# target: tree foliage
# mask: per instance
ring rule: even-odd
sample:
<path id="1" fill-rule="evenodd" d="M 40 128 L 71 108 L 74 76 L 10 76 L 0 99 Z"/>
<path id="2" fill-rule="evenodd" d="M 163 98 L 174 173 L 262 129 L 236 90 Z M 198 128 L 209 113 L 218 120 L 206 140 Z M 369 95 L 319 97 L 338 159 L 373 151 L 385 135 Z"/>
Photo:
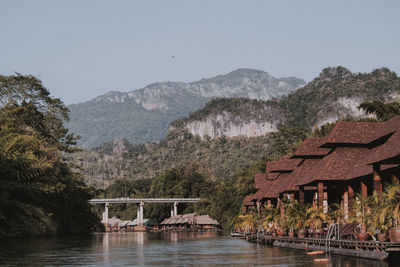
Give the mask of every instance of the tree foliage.
<path id="1" fill-rule="evenodd" d="M 64 152 L 71 152 L 75 139 L 73 135 L 68 134 L 68 130 L 63 127 L 63 120 L 68 119 L 68 110 L 59 99 L 50 97 L 50 93 L 36 77 L 17 74 L 12 76 L 0 76 L 0 167 L 0 236 L 31 236 L 50 235 L 58 233 L 78 233 L 90 231 L 97 221 L 96 217 L 92 214 L 87 200 L 92 196 L 91 189 L 84 184 L 81 176 L 73 172 L 69 163 L 65 162 L 62 157 Z"/>
<path id="2" fill-rule="evenodd" d="M 386 121 L 396 116 L 400 115 L 400 103 L 396 102 L 385 103 L 380 101 L 374 100 L 374 101 L 362 103 L 358 108 L 363 110 L 368 114 L 374 114 L 377 118 L 378 120 L 382 121 Z"/>

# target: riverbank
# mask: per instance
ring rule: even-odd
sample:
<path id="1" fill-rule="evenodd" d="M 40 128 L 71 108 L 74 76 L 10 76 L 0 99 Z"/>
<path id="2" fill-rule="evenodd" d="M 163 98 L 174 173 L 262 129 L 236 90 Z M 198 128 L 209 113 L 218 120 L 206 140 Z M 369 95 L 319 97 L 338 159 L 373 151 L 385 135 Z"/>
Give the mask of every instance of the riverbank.
<path id="1" fill-rule="evenodd" d="M 369 241 L 347 240 L 330 240 L 319 238 L 309 238 L 287 237 L 274 237 L 269 235 L 259 234 L 249 234 L 244 236 L 247 241 L 254 242 L 271 246 L 294 249 L 300 249 L 308 252 L 315 251 L 323 252 L 327 254 L 333 254 L 363 258 L 374 260 L 387 261 L 392 262 L 400 259 L 400 242 L 381 242 Z"/>

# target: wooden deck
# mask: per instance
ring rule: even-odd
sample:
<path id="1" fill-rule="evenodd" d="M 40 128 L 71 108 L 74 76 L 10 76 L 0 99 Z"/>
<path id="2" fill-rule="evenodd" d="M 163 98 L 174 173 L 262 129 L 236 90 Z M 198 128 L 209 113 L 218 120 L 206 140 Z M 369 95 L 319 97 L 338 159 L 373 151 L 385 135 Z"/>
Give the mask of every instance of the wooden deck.
<path id="1" fill-rule="evenodd" d="M 368 241 L 348 240 L 328 240 L 320 238 L 274 237 L 269 235 L 259 234 L 246 234 L 246 240 L 263 244 L 287 248 L 302 249 L 308 251 L 323 251 L 334 254 L 358 257 L 383 261 L 388 260 L 400 259 L 400 243 Z"/>

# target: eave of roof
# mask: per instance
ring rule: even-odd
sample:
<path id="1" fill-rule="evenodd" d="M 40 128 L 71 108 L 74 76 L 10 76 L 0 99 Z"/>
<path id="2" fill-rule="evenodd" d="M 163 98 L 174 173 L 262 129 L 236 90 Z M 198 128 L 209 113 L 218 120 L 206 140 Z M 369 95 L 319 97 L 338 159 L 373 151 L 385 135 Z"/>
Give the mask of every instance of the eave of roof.
<path id="1" fill-rule="evenodd" d="M 315 159 L 309 158 L 311 159 L 306 159 L 302 162 L 300 166 L 295 169 L 292 173 L 290 173 L 287 179 L 287 183 L 285 183 L 285 187 L 281 187 L 278 193 L 280 194 L 280 193 L 292 191 L 298 191 L 298 187 L 297 183 L 301 181 L 303 177 L 307 177 L 307 175 L 310 171 L 321 159 Z"/>
<path id="2" fill-rule="evenodd" d="M 392 158 L 395 158 L 400 156 L 400 130 L 397 130 L 385 143 L 381 145 L 374 148 L 372 152 L 369 156 L 367 160 L 368 165 L 369 164 L 380 163 L 388 160 Z"/>
<path id="3" fill-rule="evenodd" d="M 299 165 L 302 160 L 303 159 L 292 159 L 286 156 L 284 157 L 282 157 L 278 162 L 271 170 L 271 172 L 285 172 L 292 171 Z"/>
<path id="4" fill-rule="evenodd" d="M 263 187 L 264 186 L 265 186 L 267 175 L 266 173 L 257 173 L 256 175 L 255 173 L 254 182 L 254 188 L 259 189 Z"/>
<path id="5" fill-rule="evenodd" d="M 316 181 L 339 180 L 347 180 L 371 174 L 372 172 L 372 167 L 366 164 L 366 160 L 371 150 L 365 147 L 358 147 L 354 148 L 350 147 L 338 147 L 333 152 L 322 159 L 316 164 L 311 169 L 304 177 L 297 182 L 297 185 L 306 185 Z"/>
<path id="6" fill-rule="evenodd" d="M 331 150 L 331 148 L 320 148 L 320 146 L 324 144 L 326 142 L 327 138 L 325 137 L 323 138 L 309 138 L 305 139 L 301 145 L 295 152 L 292 158 L 305 158 L 322 157 L 328 154 Z"/>

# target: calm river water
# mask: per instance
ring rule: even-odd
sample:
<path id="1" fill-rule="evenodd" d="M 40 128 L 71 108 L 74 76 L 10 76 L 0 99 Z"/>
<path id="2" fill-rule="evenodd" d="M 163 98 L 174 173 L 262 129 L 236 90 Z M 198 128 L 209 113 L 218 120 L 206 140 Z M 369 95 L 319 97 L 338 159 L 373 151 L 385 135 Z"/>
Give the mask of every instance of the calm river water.
<path id="1" fill-rule="evenodd" d="M 348 267 L 359 266 L 389 266 L 387 263 L 347 257 L 331 255 L 329 263 L 318 264 L 313 261 L 318 256 L 308 256 L 301 250 L 277 248 L 269 247 L 248 242 L 244 240 L 225 236 L 217 236 L 212 233 L 105 233 L 83 238 L 57 238 L 22 240 L 14 240 L 0 243 L 0 266 L 75 266 L 79 265 L 84 266 L 344 266 Z"/>

